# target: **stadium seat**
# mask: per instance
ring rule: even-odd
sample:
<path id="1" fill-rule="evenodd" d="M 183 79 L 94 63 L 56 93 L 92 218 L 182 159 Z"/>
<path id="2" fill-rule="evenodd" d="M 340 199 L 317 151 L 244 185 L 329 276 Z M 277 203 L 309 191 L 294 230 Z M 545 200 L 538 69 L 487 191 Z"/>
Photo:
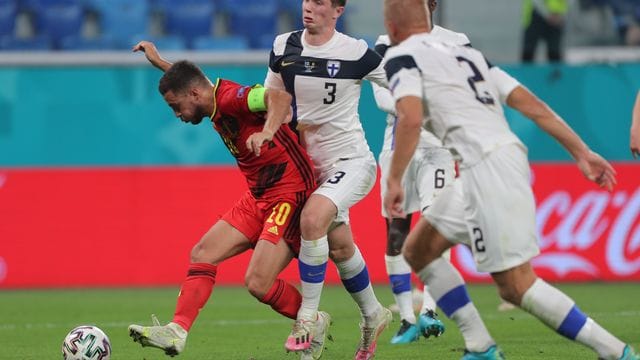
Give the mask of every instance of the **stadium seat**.
<path id="1" fill-rule="evenodd" d="M 302 2 L 299 0 L 278 0 L 279 7 L 279 11 L 284 14 L 288 16 L 292 22 L 293 29 L 303 29 L 302 16 Z"/>
<path id="2" fill-rule="evenodd" d="M 209 0 L 168 0 L 165 16 L 165 29 L 168 34 L 182 36 L 190 46 L 194 39 L 201 36 L 211 36 L 215 9 L 214 2 Z"/>
<path id="3" fill-rule="evenodd" d="M 114 46 L 119 49 L 125 49 L 132 46 L 131 39 L 136 36 L 147 33 L 149 25 L 150 11 L 149 2 L 146 0 L 93 0 L 97 9 L 101 33 L 112 38 Z"/>
<path id="4" fill-rule="evenodd" d="M 80 36 L 70 36 L 62 39 L 60 46 L 61 50 L 82 51 L 107 51 L 113 49 L 113 41 L 111 37 L 107 36 L 103 36 L 95 38 L 87 38 Z"/>
<path id="5" fill-rule="evenodd" d="M 79 1 L 69 0 L 32 0 L 31 6 L 35 7 L 31 9 L 35 18 L 35 29 L 37 34 L 45 35 L 51 39 L 54 48 L 58 48 L 63 38 L 70 36 L 80 36 L 84 20 L 84 10 Z"/>
<path id="6" fill-rule="evenodd" d="M 187 49 L 187 45 L 185 41 L 182 37 L 173 35 L 161 36 L 138 35 L 131 39 L 131 48 L 140 41 L 145 40 L 153 42 L 160 51 L 168 50 L 169 51 L 178 51 Z"/>
<path id="7" fill-rule="evenodd" d="M 0 37 L 0 49 L 7 51 L 48 51 L 52 49 L 52 45 L 50 39 L 46 36 L 41 35 L 30 38 L 17 38 L 13 36 L 6 36 Z"/>
<path id="8" fill-rule="evenodd" d="M 252 48 L 259 48 L 263 47 L 263 43 L 262 36 L 269 35 L 273 38 L 276 34 L 278 17 L 278 0 L 237 0 L 229 10 L 230 14 L 229 32 L 236 35 L 241 35 L 247 38 Z"/>
<path id="9" fill-rule="evenodd" d="M 227 37 L 199 37 L 194 40 L 192 46 L 193 50 L 229 51 L 243 51 L 249 49 L 249 44 L 247 40 L 243 37 L 239 36 L 231 36 Z"/>
<path id="10" fill-rule="evenodd" d="M 0 36 L 7 35 L 13 35 L 15 26 L 15 22 L 17 11 L 17 4 L 15 0 L 0 0 Z"/>

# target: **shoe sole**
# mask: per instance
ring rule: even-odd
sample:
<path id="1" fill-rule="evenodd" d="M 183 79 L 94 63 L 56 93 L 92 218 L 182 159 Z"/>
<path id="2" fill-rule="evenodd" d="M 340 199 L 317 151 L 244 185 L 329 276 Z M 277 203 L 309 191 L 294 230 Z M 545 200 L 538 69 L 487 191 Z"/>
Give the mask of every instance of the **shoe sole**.
<path id="1" fill-rule="evenodd" d="M 177 356 L 179 354 L 175 346 L 171 346 L 166 348 L 154 345 L 148 342 L 148 338 L 137 331 L 133 329 L 129 329 L 129 336 L 136 342 L 140 343 L 142 347 L 148 347 L 146 346 L 157 348 L 163 350 L 165 354 L 171 357 Z"/>

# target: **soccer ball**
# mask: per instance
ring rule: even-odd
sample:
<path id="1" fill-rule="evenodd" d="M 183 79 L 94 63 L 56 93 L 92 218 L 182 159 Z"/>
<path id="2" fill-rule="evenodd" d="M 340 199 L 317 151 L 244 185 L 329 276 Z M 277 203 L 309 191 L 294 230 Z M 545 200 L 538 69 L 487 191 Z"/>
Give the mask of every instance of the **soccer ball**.
<path id="1" fill-rule="evenodd" d="M 96 326 L 87 325 L 83 325 L 75 328 L 67 334 L 62 345 L 63 360 L 109 360 L 112 351 L 109 339 L 105 333 Z"/>

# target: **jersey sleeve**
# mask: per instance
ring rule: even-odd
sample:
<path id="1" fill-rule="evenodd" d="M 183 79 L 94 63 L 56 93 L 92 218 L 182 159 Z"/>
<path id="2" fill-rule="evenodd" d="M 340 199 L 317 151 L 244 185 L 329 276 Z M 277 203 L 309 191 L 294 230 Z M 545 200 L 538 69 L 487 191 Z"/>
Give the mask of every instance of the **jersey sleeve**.
<path id="1" fill-rule="evenodd" d="M 281 90 L 286 90 L 285 87 L 281 74 L 273 71 L 271 68 L 269 68 L 264 82 L 264 87 L 269 88 Z"/>
<path id="2" fill-rule="evenodd" d="M 363 66 L 365 74 L 366 74 L 363 78 L 384 87 L 387 87 L 387 81 L 385 73 L 382 62 L 382 57 L 375 51 L 371 49 L 367 49 L 365 53 L 360 61 L 361 66 Z"/>
<path id="3" fill-rule="evenodd" d="M 386 63 L 385 68 L 389 83 L 389 88 L 396 102 L 400 99 L 407 96 L 413 96 L 422 98 L 422 81 L 421 72 L 417 65 L 413 56 L 404 53 L 394 54 L 389 54 L 389 58 Z"/>
<path id="4" fill-rule="evenodd" d="M 248 86 L 243 86 L 233 83 L 226 83 L 218 90 L 217 101 L 219 109 L 225 113 L 237 115 L 240 119 L 242 115 L 253 113 L 249 105 L 249 96 L 254 87 Z"/>
<path id="5" fill-rule="evenodd" d="M 506 103 L 506 100 L 511 92 L 520 85 L 519 81 L 511 76 L 506 72 L 500 68 L 496 66 L 490 66 L 489 71 L 489 75 L 490 79 L 494 84 L 497 88 L 501 103 Z"/>

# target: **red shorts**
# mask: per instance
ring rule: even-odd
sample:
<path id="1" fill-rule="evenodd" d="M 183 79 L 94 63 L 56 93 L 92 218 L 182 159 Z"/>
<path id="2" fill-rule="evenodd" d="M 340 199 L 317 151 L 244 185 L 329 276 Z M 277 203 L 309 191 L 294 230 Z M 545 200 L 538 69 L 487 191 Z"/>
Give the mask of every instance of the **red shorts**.
<path id="1" fill-rule="evenodd" d="M 254 248 L 258 240 L 266 240 L 274 244 L 283 239 L 297 257 L 300 247 L 300 229 L 299 225 L 300 215 L 305 202 L 313 190 L 284 194 L 266 199 L 255 199 L 250 191 L 246 192 L 236 204 L 221 218 L 238 230 L 248 238 Z"/>

